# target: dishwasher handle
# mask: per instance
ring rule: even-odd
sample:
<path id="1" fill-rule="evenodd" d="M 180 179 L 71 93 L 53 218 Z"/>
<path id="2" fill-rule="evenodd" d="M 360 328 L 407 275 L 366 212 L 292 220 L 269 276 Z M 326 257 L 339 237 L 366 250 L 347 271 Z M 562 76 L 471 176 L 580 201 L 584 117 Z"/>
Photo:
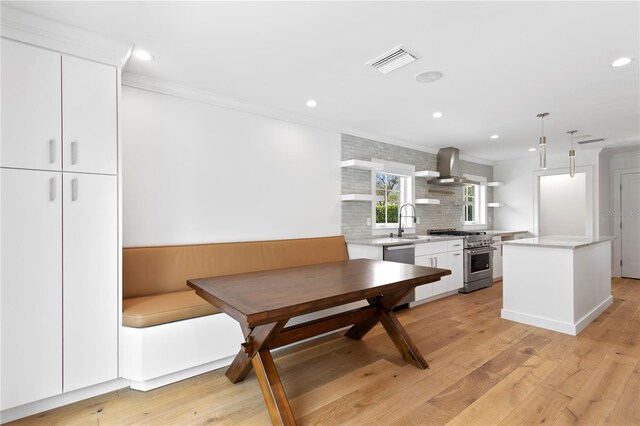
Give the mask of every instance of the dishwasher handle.
<path id="1" fill-rule="evenodd" d="M 413 244 L 409 244 L 411 245 L 405 245 L 391 246 L 387 246 L 386 245 L 385 250 L 390 251 L 401 250 L 405 250 L 410 248 L 414 248 L 415 250 L 415 245 Z"/>

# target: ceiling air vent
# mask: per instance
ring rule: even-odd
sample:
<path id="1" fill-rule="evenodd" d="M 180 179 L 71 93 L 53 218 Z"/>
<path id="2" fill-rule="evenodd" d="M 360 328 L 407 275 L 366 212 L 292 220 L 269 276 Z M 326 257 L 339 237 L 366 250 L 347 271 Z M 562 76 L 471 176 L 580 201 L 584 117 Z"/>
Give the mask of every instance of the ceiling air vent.
<path id="1" fill-rule="evenodd" d="M 576 142 L 579 144 L 586 144 L 598 142 L 601 142 L 605 140 L 605 138 L 596 138 L 598 139 L 593 139 L 581 141 Z"/>
<path id="2" fill-rule="evenodd" d="M 399 46 L 394 49 L 366 63 L 376 69 L 381 73 L 386 74 L 398 69 L 416 60 L 417 58 L 402 48 L 402 46 Z"/>

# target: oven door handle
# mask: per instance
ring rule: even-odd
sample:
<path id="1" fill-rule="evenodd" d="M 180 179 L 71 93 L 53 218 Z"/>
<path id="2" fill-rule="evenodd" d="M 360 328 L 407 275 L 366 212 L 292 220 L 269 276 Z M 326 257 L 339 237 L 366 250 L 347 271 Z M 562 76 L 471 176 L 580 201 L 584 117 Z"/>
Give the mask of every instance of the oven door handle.
<path id="1" fill-rule="evenodd" d="M 487 248 L 475 249 L 467 249 L 466 252 L 472 255 L 479 254 L 488 253 L 492 251 L 497 250 L 497 248 L 493 247 L 485 247 Z"/>

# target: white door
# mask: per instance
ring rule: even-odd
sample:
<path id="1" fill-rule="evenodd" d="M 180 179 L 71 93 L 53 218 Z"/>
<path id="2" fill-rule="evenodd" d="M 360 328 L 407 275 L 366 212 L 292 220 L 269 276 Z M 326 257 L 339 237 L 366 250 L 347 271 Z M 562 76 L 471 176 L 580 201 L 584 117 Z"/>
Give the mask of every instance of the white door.
<path id="1" fill-rule="evenodd" d="M 463 287 L 464 280 L 463 267 L 463 251 L 456 251 L 454 252 L 448 252 L 448 267 L 451 271 L 451 275 L 447 276 L 447 290 L 450 291 L 459 289 Z"/>
<path id="2" fill-rule="evenodd" d="M 440 280 L 433 283 L 433 296 L 449 291 L 449 282 L 450 276 L 443 276 Z M 448 253 L 444 252 L 446 253 L 441 253 L 430 255 L 433 259 L 433 266 L 439 268 L 446 269 L 450 269 L 448 265 Z"/>
<path id="3" fill-rule="evenodd" d="M 640 173 L 621 174 L 621 259 L 622 263 L 621 268 L 621 277 L 640 278 Z"/>
<path id="4" fill-rule="evenodd" d="M 66 392 L 117 378 L 118 283 L 117 274 L 118 251 L 117 246 L 117 178 L 113 176 L 64 173 L 64 223 L 64 253 L 63 260 L 64 282 L 63 302 L 64 310 L 64 391 Z"/>
<path id="5" fill-rule="evenodd" d="M 62 60 L 62 90 L 64 151 L 63 166 L 65 171 L 116 174 L 117 170 L 117 91 L 115 67 L 101 64 L 77 58 L 64 56 Z"/>
<path id="6" fill-rule="evenodd" d="M 539 187 L 539 235 L 543 236 L 556 235 L 568 235 L 583 236 L 587 234 L 586 206 L 586 172 L 576 173 L 573 178 L 568 174 L 540 176 Z"/>
<path id="7" fill-rule="evenodd" d="M 61 55 L 53 52 L 8 40 L 2 38 L 1 45 L 2 58 L 1 63 L 1 136 L 0 163 L 2 167 L 7 167 L 50 170 L 61 170 L 61 108 L 60 104 L 61 88 Z"/>
<path id="8" fill-rule="evenodd" d="M 2 410 L 62 393 L 62 229 L 61 173 L 43 171 L 0 169 L 1 189 L 1 289 L 0 293 L 1 305 L 1 367 L 1 406 Z"/>

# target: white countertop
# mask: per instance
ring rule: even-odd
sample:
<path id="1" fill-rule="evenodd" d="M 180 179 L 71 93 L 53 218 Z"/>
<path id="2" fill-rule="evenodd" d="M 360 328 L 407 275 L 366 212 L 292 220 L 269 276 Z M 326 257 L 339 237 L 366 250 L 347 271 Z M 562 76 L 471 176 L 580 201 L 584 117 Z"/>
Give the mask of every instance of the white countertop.
<path id="1" fill-rule="evenodd" d="M 484 233 L 485 231 L 487 235 L 495 236 L 499 236 L 513 234 L 526 233 L 529 231 L 525 230 L 484 230 Z"/>
<path id="2" fill-rule="evenodd" d="M 598 243 L 610 241 L 614 239 L 613 237 L 605 236 L 598 237 L 580 236 L 546 236 L 542 237 L 539 237 L 515 240 L 501 242 L 505 245 L 533 246 L 540 247 L 560 248 L 575 249 Z"/>
<path id="3" fill-rule="evenodd" d="M 391 246 L 413 244 L 421 244 L 426 243 L 461 239 L 463 237 L 457 236 L 438 236 L 416 235 L 411 235 L 401 238 L 377 237 L 358 239 L 350 239 L 346 241 L 349 244 L 376 246 Z"/>

